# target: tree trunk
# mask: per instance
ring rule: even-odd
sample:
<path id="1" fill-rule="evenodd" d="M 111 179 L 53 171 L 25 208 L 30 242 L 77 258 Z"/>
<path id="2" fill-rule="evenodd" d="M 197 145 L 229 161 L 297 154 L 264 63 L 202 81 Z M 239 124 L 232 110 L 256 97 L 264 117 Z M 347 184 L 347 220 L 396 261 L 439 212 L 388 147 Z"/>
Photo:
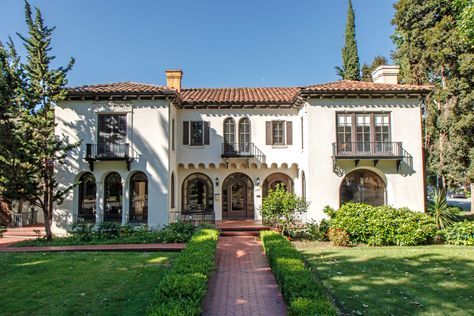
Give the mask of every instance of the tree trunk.
<path id="1" fill-rule="evenodd" d="M 474 182 L 470 184 L 471 200 L 471 213 L 474 213 Z"/>
<path id="2" fill-rule="evenodd" d="M 51 200 L 50 195 L 48 176 L 44 176 L 43 179 L 44 183 L 43 194 L 43 204 L 42 210 L 43 208 L 44 221 L 46 237 L 47 240 L 52 240 L 51 224 L 49 211 L 50 209 L 49 205 Z"/>

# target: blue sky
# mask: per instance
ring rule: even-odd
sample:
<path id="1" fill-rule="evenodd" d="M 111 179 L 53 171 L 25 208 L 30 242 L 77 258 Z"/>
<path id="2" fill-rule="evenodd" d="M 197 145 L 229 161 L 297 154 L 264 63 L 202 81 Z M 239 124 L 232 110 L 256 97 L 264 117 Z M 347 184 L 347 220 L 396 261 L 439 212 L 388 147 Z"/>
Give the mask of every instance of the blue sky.
<path id="1" fill-rule="evenodd" d="M 40 7 L 47 25 L 57 27 L 53 37 L 53 53 L 58 64 L 66 64 L 70 55 L 76 59 L 76 64 L 69 77 L 70 86 L 119 81 L 135 81 L 160 84 L 165 84 L 164 69 L 179 68 L 184 70 L 183 86 L 189 87 L 284 86 L 297 86 L 338 80 L 333 66 L 340 65 L 347 8 L 347 0 L 297 0 L 291 1 L 275 0 L 203 1 L 183 0 L 178 1 L 128 0 L 32 0 L 30 4 Z M 369 62 L 377 55 L 389 56 L 394 47 L 390 37 L 393 32 L 391 21 L 394 14 L 393 0 L 353 0 L 356 17 L 356 33 L 361 62 Z M 20 45 L 16 32 L 25 33 L 23 0 L 0 0 L 0 40 L 5 42 L 9 35 Z"/>

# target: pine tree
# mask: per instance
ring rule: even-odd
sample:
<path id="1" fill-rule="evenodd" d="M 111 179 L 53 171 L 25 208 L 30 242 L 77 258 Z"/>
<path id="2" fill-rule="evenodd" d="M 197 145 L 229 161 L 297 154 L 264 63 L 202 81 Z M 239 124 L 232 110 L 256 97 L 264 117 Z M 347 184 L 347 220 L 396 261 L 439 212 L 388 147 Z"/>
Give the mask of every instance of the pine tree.
<path id="1" fill-rule="evenodd" d="M 335 67 L 338 75 L 341 79 L 348 80 L 360 80 L 360 65 L 357 46 L 355 31 L 355 22 L 354 11 L 352 6 L 352 2 L 353 1 L 349 0 L 345 33 L 345 44 L 342 50 L 342 55 L 343 63 L 342 67 L 337 66 Z"/>
<path id="2" fill-rule="evenodd" d="M 65 196 L 72 187 L 60 188 L 55 177 L 54 166 L 63 163 L 65 158 L 71 150 L 78 146 L 78 144 L 69 144 L 63 139 L 56 137 L 55 133 L 54 106 L 65 98 L 66 94 L 65 87 L 67 83 L 67 74 L 72 67 L 74 62 L 72 58 L 67 66 L 51 69 L 51 63 L 55 57 L 50 55 L 51 47 L 51 38 L 54 28 L 46 27 L 40 11 L 37 7 L 34 15 L 29 4 L 26 0 L 25 5 L 25 18 L 28 29 L 28 36 L 19 35 L 23 42 L 27 53 L 26 62 L 22 67 L 24 69 L 25 85 L 21 91 L 25 109 L 22 113 L 17 133 L 21 134 L 21 138 L 25 140 L 19 147 L 18 156 L 23 164 L 28 166 L 26 181 L 22 184 L 25 197 L 43 210 L 46 234 L 48 239 L 52 238 L 51 226 L 54 204 L 60 204 Z"/>
<path id="3" fill-rule="evenodd" d="M 401 65 L 402 80 L 407 83 L 423 84 L 428 83 L 435 85 L 435 91 L 426 102 L 425 111 L 425 145 L 428 155 L 428 171 L 438 176 L 438 183 L 440 187 L 454 187 L 474 180 L 473 173 L 474 119 L 474 49 L 459 31 L 456 22 L 456 10 L 450 0 L 399 0 L 395 5 L 396 12 L 393 22 L 396 28 L 393 38 L 397 48 L 392 57 Z"/>

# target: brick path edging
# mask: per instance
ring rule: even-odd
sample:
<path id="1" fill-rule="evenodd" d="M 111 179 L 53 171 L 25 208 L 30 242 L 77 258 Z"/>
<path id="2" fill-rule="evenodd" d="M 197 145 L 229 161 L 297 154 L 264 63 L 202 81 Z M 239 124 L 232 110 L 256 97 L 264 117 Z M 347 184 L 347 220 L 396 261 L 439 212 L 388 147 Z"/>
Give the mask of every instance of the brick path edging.
<path id="1" fill-rule="evenodd" d="M 128 252 L 178 252 L 185 248 L 187 244 L 181 243 L 170 243 L 168 244 L 126 244 L 104 245 L 89 245 L 67 246 L 56 246 L 34 247 L 0 247 L 0 252 L 7 253 L 32 252 L 71 252 L 75 251 L 86 252 L 92 251 L 97 252 L 109 252 L 113 251 Z"/>

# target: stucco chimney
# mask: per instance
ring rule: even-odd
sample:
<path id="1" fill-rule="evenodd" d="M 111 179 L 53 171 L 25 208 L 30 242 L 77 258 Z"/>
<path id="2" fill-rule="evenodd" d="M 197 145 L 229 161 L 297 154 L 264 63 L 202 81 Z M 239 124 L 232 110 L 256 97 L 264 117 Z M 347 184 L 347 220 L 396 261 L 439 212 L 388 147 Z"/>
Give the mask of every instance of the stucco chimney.
<path id="1" fill-rule="evenodd" d="M 166 84 L 167 86 L 175 89 L 179 92 L 181 91 L 181 82 L 183 74 L 183 70 L 177 69 L 179 70 L 167 70 L 165 71 L 166 77 Z"/>
<path id="2" fill-rule="evenodd" d="M 398 77 L 400 69 L 401 68 L 397 65 L 382 65 L 378 67 L 372 72 L 372 78 L 374 83 L 396 84 L 398 84 Z"/>

